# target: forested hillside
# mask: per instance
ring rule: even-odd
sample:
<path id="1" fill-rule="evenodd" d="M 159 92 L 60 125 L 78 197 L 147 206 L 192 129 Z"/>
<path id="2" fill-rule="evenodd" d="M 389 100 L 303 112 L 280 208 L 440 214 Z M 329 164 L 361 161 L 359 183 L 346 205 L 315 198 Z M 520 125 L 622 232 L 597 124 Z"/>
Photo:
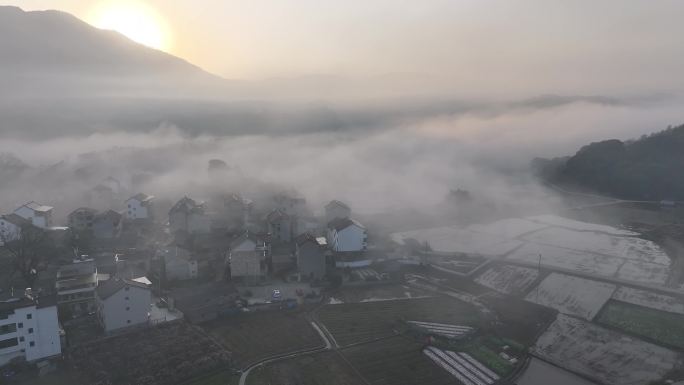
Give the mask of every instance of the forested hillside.
<path id="1" fill-rule="evenodd" d="M 573 156 L 568 158 L 544 159 L 535 159 L 532 166 L 545 180 L 556 183 L 571 184 L 626 199 L 647 200 L 684 200 L 684 125 L 669 128 L 660 132 L 642 137 L 637 140 L 623 142 L 615 139 L 592 143 L 583 147 Z"/>

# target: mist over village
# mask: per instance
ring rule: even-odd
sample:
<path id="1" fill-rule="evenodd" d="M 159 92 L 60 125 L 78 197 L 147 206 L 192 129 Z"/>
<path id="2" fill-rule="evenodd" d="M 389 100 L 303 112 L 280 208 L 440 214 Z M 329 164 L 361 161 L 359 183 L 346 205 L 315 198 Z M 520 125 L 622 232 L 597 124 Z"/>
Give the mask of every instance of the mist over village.
<path id="1" fill-rule="evenodd" d="M 35 385 L 382 385 L 675 385 L 684 383 L 684 141 L 681 24 L 682 4 L 676 1 L 462 1 L 432 0 L 411 4 L 377 0 L 362 3 L 301 1 L 23 0 L 0 5 L 0 384 Z"/>

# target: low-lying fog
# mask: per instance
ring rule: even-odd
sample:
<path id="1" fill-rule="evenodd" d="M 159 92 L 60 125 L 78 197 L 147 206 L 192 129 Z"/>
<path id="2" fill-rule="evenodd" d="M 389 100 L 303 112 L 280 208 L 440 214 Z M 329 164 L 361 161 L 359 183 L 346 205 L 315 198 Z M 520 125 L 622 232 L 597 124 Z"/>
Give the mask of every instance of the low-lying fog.
<path id="1" fill-rule="evenodd" d="M 346 200 L 358 212 L 372 213 L 433 206 L 443 201 L 450 189 L 463 188 L 485 203 L 539 211 L 552 210 L 557 201 L 527 173 L 528 162 L 536 156 L 549 157 L 571 155 L 588 142 L 612 138 L 630 139 L 680 123 L 677 97 L 640 98 L 549 98 L 457 109 L 403 109 L 405 105 L 380 110 L 340 108 L 342 112 L 312 119 L 301 112 L 272 114 L 266 110 L 255 123 L 245 123 L 241 130 L 203 130 L 201 123 L 193 126 L 191 117 L 184 120 L 182 125 L 169 121 L 160 125 L 137 123 L 124 129 L 99 125 L 89 134 L 57 135 L 45 127 L 46 136 L 0 135 L 0 212 L 6 213 L 25 201 L 34 200 L 55 206 L 58 221 L 74 208 L 87 205 L 85 193 L 109 175 L 119 179 L 130 193 L 143 192 L 174 201 L 186 194 L 199 200 L 219 191 L 240 192 L 253 197 L 268 191 L 292 189 L 304 194 L 314 211 L 320 211 L 324 202 L 334 199 Z M 228 171 L 208 173 L 207 166 L 210 159 L 221 159 L 229 165 Z M 353 119 L 356 110 L 363 110 L 364 119 Z M 324 128 L 318 132 L 312 122 L 317 119 Z"/>

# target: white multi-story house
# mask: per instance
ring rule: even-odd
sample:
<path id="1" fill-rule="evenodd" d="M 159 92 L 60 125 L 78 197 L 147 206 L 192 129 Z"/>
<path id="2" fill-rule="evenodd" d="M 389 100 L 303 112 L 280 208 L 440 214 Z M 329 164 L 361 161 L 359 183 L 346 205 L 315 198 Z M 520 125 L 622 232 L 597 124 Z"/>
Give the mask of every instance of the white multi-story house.
<path id="1" fill-rule="evenodd" d="M 95 311 L 95 291 L 98 284 L 97 269 L 94 261 L 91 259 L 83 261 L 74 261 L 74 263 L 60 267 L 57 273 L 56 283 L 57 295 L 57 301 L 60 311 L 64 311 L 76 316 L 86 314 Z"/>
<path id="2" fill-rule="evenodd" d="M 0 246 L 4 245 L 5 242 L 9 242 L 18 239 L 21 235 L 21 230 L 23 226 L 32 224 L 27 220 L 15 214 L 6 215 L 0 216 Z"/>
<path id="3" fill-rule="evenodd" d="M 332 251 L 339 252 L 356 252 L 366 250 L 367 246 L 367 231 L 365 227 L 357 221 L 349 218 L 337 218 L 328 223 L 327 240 Z"/>
<path id="4" fill-rule="evenodd" d="M 70 228 L 76 231 L 81 232 L 92 231 L 93 223 L 95 217 L 98 212 L 94 209 L 82 207 L 71 212 L 68 216 L 68 224 Z"/>
<path id="5" fill-rule="evenodd" d="M 148 195 L 143 193 L 139 193 L 130 198 L 126 202 L 126 218 L 130 220 L 134 220 L 138 219 L 141 220 L 152 219 L 152 203 L 154 199 L 154 196 Z"/>
<path id="6" fill-rule="evenodd" d="M 187 250 L 177 246 L 163 251 L 164 272 L 166 280 L 174 281 L 175 280 L 188 280 L 198 278 L 198 272 L 199 268 L 197 259 Z"/>
<path id="7" fill-rule="evenodd" d="M 120 235 L 122 228 L 122 215 L 119 213 L 112 210 L 108 210 L 104 212 L 96 214 L 93 219 L 92 229 L 94 237 L 100 239 L 109 239 L 116 238 Z"/>
<path id="8" fill-rule="evenodd" d="M 266 260 L 268 252 L 267 246 L 263 240 L 259 239 L 249 233 L 245 233 L 232 241 L 228 257 L 228 263 L 230 267 L 231 278 L 249 281 L 257 281 L 263 279 L 266 275 L 268 270 Z"/>
<path id="9" fill-rule="evenodd" d="M 150 310 L 152 302 L 151 290 L 148 284 L 135 280 L 124 279 L 116 277 L 101 283 L 96 290 L 97 318 L 104 331 L 108 333 L 126 328 L 144 325 L 148 323 Z"/>
<path id="10" fill-rule="evenodd" d="M 15 214 L 31 222 L 34 226 L 45 229 L 53 226 L 52 215 L 53 207 L 39 204 L 33 201 L 31 201 L 14 210 L 14 214 Z"/>
<path id="11" fill-rule="evenodd" d="M 21 357 L 30 362 L 61 355 L 60 330 L 58 320 L 56 303 L 53 297 L 32 298 L 28 292 L 24 297 L 7 299 L 0 302 L 0 367 L 16 357 Z"/>
<path id="12" fill-rule="evenodd" d="M 268 227 L 268 231 L 274 241 L 285 242 L 290 242 L 292 239 L 292 221 L 289 215 L 280 209 L 275 209 L 267 215 L 266 220 Z"/>
<path id="13" fill-rule="evenodd" d="M 333 200 L 325 206 L 325 212 L 326 220 L 329 222 L 337 218 L 349 218 L 351 215 L 351 208 L 343 202 L 337 200 Z"/>

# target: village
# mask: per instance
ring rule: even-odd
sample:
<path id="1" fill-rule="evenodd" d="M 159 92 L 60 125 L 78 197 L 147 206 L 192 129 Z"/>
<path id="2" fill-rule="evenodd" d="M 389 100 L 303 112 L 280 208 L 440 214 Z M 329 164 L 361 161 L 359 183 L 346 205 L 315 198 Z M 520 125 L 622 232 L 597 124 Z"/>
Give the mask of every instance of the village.
<path id="1" fill-rule="evenodd" d="M 31 201 L 0 217 L 1 282 L 0 301 L 0 382 L 12 384 L 172 384 L 187 385 L 300 383 L 357 384 L 537 384 L 533 378 L 556 378 L 571 385 L 669 383 L 679 378 L 682 366 L 684 303 L 676 236 L 658 244 L 633 228 L 595 224 L 551 215 L 501 219 L 490 223 L 427 228 L 389 233 L 369 231 L 347 203 L 334 199 L 315 209 L 297 192 L 279 192 L 253 199 L 238 193 L 219 194 L 202 201 L 183 195 L 168 208 L 146 193 L 129 194 L 111 176 L 87 192 L 87 204 L 68 213 L 64 221 L 54 221 L 54 207 Z M 655 208 L 653 217 L 680 215 L 672 209 Z M 588 345 L 598 356 L 583 354 Z M 649 211 L 635 209 L 641 219 Z"/>

